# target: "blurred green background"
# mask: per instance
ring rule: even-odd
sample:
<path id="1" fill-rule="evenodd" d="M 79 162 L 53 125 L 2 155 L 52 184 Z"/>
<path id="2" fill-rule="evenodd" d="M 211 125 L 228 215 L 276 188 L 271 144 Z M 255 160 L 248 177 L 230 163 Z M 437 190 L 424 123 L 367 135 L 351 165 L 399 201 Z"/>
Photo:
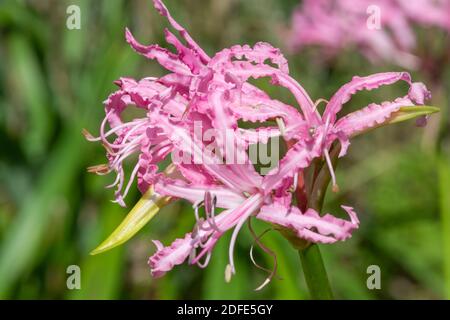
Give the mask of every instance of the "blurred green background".
<path id="1" fill-rule="evenodd" d="M 279 234 L 273 232 L 264 237 L 264 243 L 277 253 L 281 276 L 260 292 L 254 292 L 266 275 L 251 264 L 248 253 L 253 240 L 247 229 L 241 232 L 237 250 L 237 275 L 228 285 L 224 280 L 224 270 L 227 260 L 229 235 L 219 242 L 207 269 L 181 265 L 161 279 L 151 279 L 147 259 L 155 251 L 150 239 L 159 239 L 166 244 L 193 228 L 194 219 L 190 205 L 179 201 L 167 207 L 127 244 L 101 255 L 91 257 L 88 253 L 105 238 L 125 216 L 128 210 L 112 203 L 113 191 L 103 188 L 114 179 L 87 174 L 85 167 L 104 162 L 104 150 L 100 145 L 86 142 L 80 132 L 83 127 L 95 133 L 104 114 L 102 102 L 115 88 L 112 82 L 121 76 L 138 78 L 163 74 L 163 70 L 155 63 L 135 54 L 124 40 L 124 29 L 127 25 L 141 42 L 164 44 L 163 28 L 169 26 L 153 9 L 150 0 L 83 0 L 60 1 L 54 0 L 16 1 L 0 0 L 0 299 L 170 299 L 174 298 L 229 299 L 306 299 L 307 293 L 297 254 Z M 353 205 L 360 216 L 361 226 L 350 240 L 321 248 L 336 297 L 346 299 L 450 299 L 450 155 L 448 101 L 450 86 L 449 64 L 435 62 L 434 69 L 413 71 L 413 80 L 425 82 L 433 93 L 432 105 L 442 108 L 440 115 L 434 115 L 426 128 L 416 128 L 412 122 L 377 130 L 352 142 L 349 154 L 339 165 L 338 178 L 341 192 L 327 196 L 325 211 L 340 213 L 339 204 Z M 283 37 L 297 0 L 280 1 L 272 0 L 166 0 L 173 15 L 210 54 L 230 45 L 266 41 L 282 48 L 289 60 L 291 73 L 307 90 L 313 99 L 327 98 L 352 76 L 401 69 L 388 65 L 371 65 L 351 48 L 332 60 L 323 61 L 314 49 L 297 54 L 286 52 Z M 420 39 L 428 39 L 424 49 L 431 64 L 449 51 L 449 36 L 434 30 L 418 30 Z M 406 86 L 398 85 L 366 94 L 358 94 L 349 104 L 347 110 L 405 95 Z M 67 7 L 73 3 L 81 8 L 81 30 L 66 29 Z M 66 284 L 68 265 L 79 265 L 81 269 L 81 290 L 68 290 Z M 366 285 L 367 269 L 371 264 L 381 267 L 381 290 L 369 290 Z M 260 263 L 270 267 L 271 258 L 257 253 Z M 126 201 L 130 205 L 140 197 L 135 189 Z M 262 83 L 266 90 L 275 95 L 286 94 Z M 265 225 L 257 225 L 258 230 L 263 230 Z"/>

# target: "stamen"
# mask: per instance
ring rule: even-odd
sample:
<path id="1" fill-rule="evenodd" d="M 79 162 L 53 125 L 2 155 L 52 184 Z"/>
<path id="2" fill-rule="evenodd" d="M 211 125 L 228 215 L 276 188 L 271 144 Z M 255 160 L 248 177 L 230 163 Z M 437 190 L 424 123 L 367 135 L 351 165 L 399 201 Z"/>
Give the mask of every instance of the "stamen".
<path id="1" fill-rule="evenodd" d="M 284 122 L 283 119 L 278 117 L 277 119 L 276 117 L 276 122 L 280 131 L 281 136 L 285 136 L 286 132 L 286 127 Z"/>
<path id="2" fill-rule="evenodd" d="M 339 192 L 339 186 L 337 185 L 336 178 L 333 168 L 331 160 L 327 149 L 325 149 L 323 150 L 326 161 L 332 180 L 332 191 L 336 193 L 337 192 Z"/>
<path id="3" fill-rule="evenodd" d="M 328 100 L 321 98 L 319 98 L 314 104 L 314 109 L 316 110 L 318 106 L 320 103 L 324 103 L 328 104 L 329 102 Z"/>
<path id="4" fill-rule="evenodd" d="M 208 264 L 210 260 L 211 256 L 211 252 L 209 251 L 206 256 L 205 260 L 202 264 L 200 261 L 197 261 L 197 266 L 201 268 L 205 268 Z"/>
<path id="5" fill-rule="evenodd" d="M 103 141 L 102 143 L 103 147 L 104 147 L 108 154 L 113 155 L 115 153 L 109 145 L 104 143 Z"/>
<path id="6" fill-rule="evenodd" d="M 130 176 L 128 183 L 122 196 L 124 199 L 128 193 L 131 186 L 135 179 L 135 177 L 139 168 L 139 163 L 137 163 L 134 168 Z"/>
<path id="7" fill-rule="evenodd" d="M 193 261 L 196 257 L 196 248 L 192 248 L 192 249 L 189 255 L 188 262 L 190 264 L 192 264 Z"/>
<path id="8" fill-rule="evenodd" d="M 101 139 L 99 138 L 95 138 L 87 129 L 83 128 L 82 131 L 82 133 L 87 140 L 90 141 L 98 141 Z"/>
<path id="9" fill-rule="evenodd" d="M 269 273 L 273 272 L 272 271 L 264 267 L 263 267 L 257 263 L 253 255 L 254 245 L 253 243 L 251 247 L 249 253 L 251 261 L 252 261 L 253 265 L 259 269 L 260 269 Z M 254 238 L 256 235 L 255 233 Z M 267 229 L 270 230 L 272 229 Z"/>
<path id="10" fill-rule="evenodd" d="M 98 164 L 100 165 L 96 165 L 88 167 L 87 170 L 90 173 L 94 173 L 100 175 L 108 174 L 111 171 L 108 165 L 106 164 Z"/>
<path id="11" fill-rule="evenodd" d="M 217 225 L 215 221 L 215 209 L 217 202 L 217 198 L 215 195 L 211 196 L 211 193 L 207 191 L 206 193 L 205 191 L 205 201 L 204 199 L 205 210 L 207 221 L 210 227 L 216 231 L 220 233 L 222 232 Z"/>
<path id="12" fill-rule="evenodd" d="M 269 228 L 270 229 L 267 229 L 258 236 L 257 236 L 252 227 L 251 223 L 251 219 L 249 219 L 248 222 L 249 229 L 251 233 L 254 238 L 255 242 L 261 249 L 272 257 L 274 261 L 274 266 L 272 270 L 263 267 L 256 263 L 253 256 L 253 251 L 254 243 L 251 247 L 250 252 L 250 256 L 253 263 L 256 267 L 260 269 L 269 273 L 270 273 L 268 277 L 265 280 L 259 287 L 254 290 L 258 291 L 265 287 L 272 279 L 276 276 L 278 263 L 277 262 L 277 257 L 275 253 L 263 244 L 260 240 L 263 236 L 273 229 Z"/>
<path id="13" fill-rule="evenodd" d="M 234 258 L 233 256 L 234 248 L 238 234 L 243 225 L 248 218 L 252 215 L 254 211 L 253 210 L 249 210 L 248 212 L 241 217 L 238 223 L 234 229 L 233 232 L 230 243 L 229 250 L 229 260 L 231 267 L 232 273 L 235 274 L 236 272 L 234 264 Z"/>
<path id="14" fill-rule="evenodd" d="M 265 287 L 269 282 L 270 284 L 271 279 L 270 278 L 266 278 L 264 282 L 258 287 L 254 290 L 257 291 L 259 291 Z"/>
<path id="15" fill-rule="evenodd" d="M 135 120 L 130 122 L 124 123 L 120 125 L 116 126 L 105 133 L 103 133 L 103 137 L 105 138 L 116 132 L 120 130 L 131 126 L 136 126 L 130 130 L 127 134 L 128 135 L 135 131 L 136 131 L 136 129 L 140 127 L 148 121 L 147 119 L 137 119 Z M 127 138 L 126 137 L 128 136 L 125 136 L 124 140 L 125 142 Z"/>
<path id="16" fill-rule="evenodd" d="M 116 178 L 112 184 L 106 186 L 105 188 L 110 189 L 108 188 L 113 188 L 115 186 L 119 183 L 120 176 L 118 175 L 116 175 Z"/>
<path id="17" fill-rule="evenodd" d="M 225 269 L 225 280 L 228 284 L 231 280 L 232 274 L 232 266 L 229 264 L 228 263 Z"/>
<path id="18" fill-rule="evenodd" d="M 205 202 L 202 200 L 198 200 L 200 201 L 195 202 L 193 205 L 194 212 L 197 224 L 200 222 L 199 211 L 198 213 L 199 207 Z"/>

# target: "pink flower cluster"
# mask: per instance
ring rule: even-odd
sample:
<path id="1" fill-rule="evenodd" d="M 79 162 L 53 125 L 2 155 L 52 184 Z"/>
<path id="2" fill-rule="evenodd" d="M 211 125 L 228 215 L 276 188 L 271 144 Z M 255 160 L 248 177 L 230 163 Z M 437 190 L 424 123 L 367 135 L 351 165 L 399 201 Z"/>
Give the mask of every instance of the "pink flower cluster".
<path id="1" fill-rule="evenodd" d="M 278 49 L 261 42 L 253 46 L 239 45 L 224 49 L 210 57 L 173 18 L 160 0 L 154 0 L 155 7 L 177 32 L 180 38 L 165 29 L 166 41 L 176 49 L 172 52 L 159 46 L 139 44 L 127 29 L 125 38 L 135 51 L 148 58 L 155 60 L 169 72 L 161 78 L 145 78 L 139 81 L 124 77 L 115 83 L 120 87 L 105 100 L 106 117 L 100 127 L 100 136 L 96 138 L 86 133 L 89 140 L 101 141 L 107 150 L 108 164 L 94 167 L 92 171 L 103 174 L 113 171 L 117 172 L 117 179 L 111 187 L 117 187 L 116 200 L 123 205 L 125 197 L 135 179 L 142 194 L 151 186 L 160 195 L 190 201 L 193 205 L 197 223 L 191 232 L 166 247 L 158 241 L 154 241 L 158 251 L 149 259 L 152 275 L 158 277 L 187 260 L 202 267 L 206 266 L 216 243 L 225 232 L 233 229 L 229 252 L 229 274 L 234 273 L 233 250 L 239 231 L 246 221 L 253 217 L 291 230 L 298 237 L 314 243 L 331 243 L 349 238 L 360 222 L 351 207 L 341 206 L 349 214 L 350 220 L 339 219 L 329 214 L 322 215 L 310 208 L 302 212 L 292 202 L 292 193 L 297 187 L 297 180 L 316 158 L 325 158 L 336 186 L 329 150 L 336 140 L 341 144 L 340 156 L 345 155 L 351 137 L 365 130 L 382 124 L 403 106 L 413 106 L 423 104 L 430 94 L 422 83 L 413 83 L 407 72 L 392 72 L 354 78 L 339 89 L 327 103 L 323 115 L 319 113 L 314 103 L 300 84 L 289 75 L 288 63 Z M 263 142 L 258 137 L 282 137 L 290 148 L 274 169 L 264 176 L 258 173 L 248 158 L 237 164 L 226 161 L 182 162 L 172 163 L 170 169 L 160 170 L 160 163 L 175 152 L 189 158 L 200 156 L 227 159 L 227 141 L 219 132 L 234 132 L 236 142 L 246 151 L 252 144 Z M 409 86 L 409 92 L 403 97 L 380 104 L 373 104 L 338 119 L 337 114 L 354 93 L 361 90 L 370 90 L 404 80 Z M 250 78 L 268 77 L 272 84 L 288 89 L 296 99 L 299 109 L 272 98 L 265 92 L 248 82 Z M 201 154 L 205 143 L 194 134 L 194 123 L 201 122 L 203 130 L 214 128 L 219 134 L 214 137 L 215 152 L 207 155 Z M 147 116 L 126 122 L 122 120 L 123 110 L 133 107 L 145 110 Z M 127 184 L 122 162 L 134 153 L 138 158 Z M 255 131 L 239 127 L 241 121 L 254 123 L 264 135 L 255 135 Z M 204 207 L 205 217 L 198 216 L 200 207 Z"/>
<path id="2" fill-rule="evenodd" d="M 319 46 L 329 55 L 334 55 L 344 49 L 355 46 L 371 61 L 384 60 L 410 69 L 417 68 L 418 58 L 412 54 L 417 45 L 414 26 L 429 27 L 435 27 L 450 33 L 450 0 L 362 0 L 358 1 L 344 0 L 304 0 L 293 13 L 292 20 L 292 25 L 288 39 L 288 46 L 294 50 L 300 50 L 306 46 L 315 45 Z"/>

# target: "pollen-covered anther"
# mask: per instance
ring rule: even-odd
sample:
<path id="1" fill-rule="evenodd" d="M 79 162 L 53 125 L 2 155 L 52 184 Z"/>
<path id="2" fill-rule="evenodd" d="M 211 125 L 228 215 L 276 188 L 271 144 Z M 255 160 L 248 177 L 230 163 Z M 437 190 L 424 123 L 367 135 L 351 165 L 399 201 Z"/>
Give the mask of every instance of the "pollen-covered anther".
<path id="1" fill-rule="evenodd" d="M 95 140 L 95 138 L 87 129 L 83 128 L 82 131 L 83 136 L 89 141 L 94 140 Z"/>
<path id="2" fill-rule="evenodd" d="M 332 192 L 336 193 L 340 191 L 339 186 L 337 184 L 333 184 L 332 187 Z"/>
<path id="3" fill-rule="evenodd" d="M 106 174 L 107 174 L 111 171 L 108 165 L 106 164 L 98 164 L 100 165 L 96 165 L 88 167 L 87 170 L 89 173 L 93 173 L 101 175 Z"/>
<path id="4" fill-rule="evenodd" d="M 233 271 L 232 270 L 232 266 L 229 264 L 228 263 L 225 269 L 225 281 L 228 283 L 230 283 Z"/>

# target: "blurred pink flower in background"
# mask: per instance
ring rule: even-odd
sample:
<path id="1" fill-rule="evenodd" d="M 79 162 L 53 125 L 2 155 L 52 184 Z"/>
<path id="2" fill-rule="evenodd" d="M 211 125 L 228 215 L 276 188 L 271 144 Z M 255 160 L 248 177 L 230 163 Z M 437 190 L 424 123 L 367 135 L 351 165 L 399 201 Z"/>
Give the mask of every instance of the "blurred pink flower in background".
<path id="1" fill-rule="evenodd" d="M 406 68 L 413 69 L 418 67 L 419 60 L 414 54 L 417 44 L 417 38 L 415 32 L 415 27 L 429 28 L 434 27 L 450 33 L 450 0 L 362 0 L 358 1 L 344 0 L 304 0 L 295 10 L 292 17 L 292 25 L 289 32 L 288 43 L 289 48 L 294 51 L 300 50 L 307 46 L 316 45 L 322 48 L 326 55 L 333 56 L 343 49 L 355 46 L 372 62 L 383 60 Z"/>

